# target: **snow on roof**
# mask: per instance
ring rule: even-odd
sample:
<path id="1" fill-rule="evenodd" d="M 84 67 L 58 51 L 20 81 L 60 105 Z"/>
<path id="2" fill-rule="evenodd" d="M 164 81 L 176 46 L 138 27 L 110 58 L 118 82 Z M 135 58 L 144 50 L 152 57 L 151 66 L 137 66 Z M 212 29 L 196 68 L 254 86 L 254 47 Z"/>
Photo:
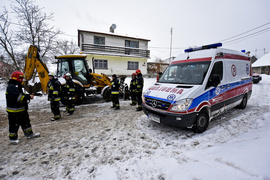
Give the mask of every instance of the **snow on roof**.
<path id="1" fill-rule="evenodd" d="M 270 66 L 270 53 L 269 53 L 267 54 L 266 54 L 260 58 L 252 64 L 252 67 L 259 67 L 266 66 Z"/>

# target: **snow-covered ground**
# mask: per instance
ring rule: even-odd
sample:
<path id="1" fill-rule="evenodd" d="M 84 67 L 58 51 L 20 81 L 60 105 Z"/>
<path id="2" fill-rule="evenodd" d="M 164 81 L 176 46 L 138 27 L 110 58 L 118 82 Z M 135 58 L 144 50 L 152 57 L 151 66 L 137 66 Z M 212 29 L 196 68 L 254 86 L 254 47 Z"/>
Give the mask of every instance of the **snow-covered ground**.
<path id="1" fill-rule="evenodd" d="M 74 115 L 70 117 L 64 115 L 64 107 L 61 107 L 62 119 L 56 122 L 49 121 L 51 114 L 47 97 L 37 97 L 31 101 L 29 113 L 34 132 L 41 132 L 41 137 L 36 139 L 28 140 L 24 137 L 20 128 L 19 133 L 20 144 L 16 145 L 10 145 L 8 139 L 8 122 L 5 110 L 5 89 L 0 86 L 0 152 L 0 179 L 86 179 L 105 180 L 128 179 L 140 180 L 157 179 L 161 180 L 196 179 L 214 180 L 219 179 L 260 179 L 265 180 L 270 179 L 270 101 L 270 76 L 262 75 L 262 82 L 253 85 L 253 93 L 245 110 L 233 109 L 212 120 L 207 131 L 201 134 L 195 134 L 188 130 L 158 124 L 149 120 L 143 112 L 136 112 L 134 107 L 130 106 L 128 101 L 120 101 L 121 111 L 115 111 L 110 108 L 111 104 L 102 101 L 101 97 L 88 97 L 89 102 L 77 107 Z M 145 79 L 145 88 L 151 86 L 156 79 Z"/>

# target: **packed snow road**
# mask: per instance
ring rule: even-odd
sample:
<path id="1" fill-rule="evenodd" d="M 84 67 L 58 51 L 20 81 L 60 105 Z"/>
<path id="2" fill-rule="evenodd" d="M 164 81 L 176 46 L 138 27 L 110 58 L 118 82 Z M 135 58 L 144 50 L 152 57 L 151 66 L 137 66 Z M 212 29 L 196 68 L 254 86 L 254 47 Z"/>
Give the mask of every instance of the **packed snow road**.
<path id="1" fill-rule="evenodd" d="M 241 163 L 218 156 L 213 157 L 213 161 L 207 160 L 202 152 L 208 151 L 227 143 L 232 140 L 245 142 L 246 138 L 238 138 L 238 136 L 259 127 L 262 121 L 257 118 L 269 111 L 268 97 L 259 101 L 255 98 L 261 96 L 269 97 L 269 85 L 258 84 L 245 110 L 233 109 L 212 120 L 206 132 L 199 134 L 195 134 L 190 130 L 167 126 L 150 121 L 143 112 L 136 112 L 134 106 L 130 106 L 128 101 L 120 101 L 121 110 L 110 109 L 111 103 L 103 102 L 98 96 L 89 102 L 77 107 L 73 116 L 65 116 L 63 107 L 61 107 L 62 117 L 59 121 L 51 122 L 50 118 L 52 114 L 46 98 L 36 98 L 30 105 L 29 113 L 34 132 L 40 132 L 42 137 L 29 140 L 24 137 L 20 128 L 19 135 L 20 144 L 16 145 L 9 144 L 8 137 L 8 126 L 7 115 L 3 109 L 0 110 L 0 141 L 1 145 L 0 166 L 0 179 L 179 179 L 179 175 L 185 179 L 209 179 L 210 176 L 194 169 L 214 168 L 211 179 L 217 178 L 222 179 L 232 178 L 237 179 L 270 179 L 249 169 Z M 220 172 L 227 172 L 234 175 L 222 177 L 218 176 Z M 192 169 L 189 164 L 193 164 Z"/>

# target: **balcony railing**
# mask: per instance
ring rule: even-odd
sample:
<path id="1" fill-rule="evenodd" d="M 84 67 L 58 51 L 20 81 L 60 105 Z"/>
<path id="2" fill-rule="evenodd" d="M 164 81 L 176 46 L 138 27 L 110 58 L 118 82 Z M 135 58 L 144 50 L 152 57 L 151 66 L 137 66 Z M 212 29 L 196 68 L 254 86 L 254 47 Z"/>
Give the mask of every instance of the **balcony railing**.
<path id="1" fill-rule="evenodd" d="M 82 44 L 82 51 L 84 52 L 95 53 L 99 53 L 111 55 L 115 55 L 130 56 L 141 57 L 145 58 L 149 58 L 150 56 L 150 50 L 145 50 L 133 48 L 121 47 L 109 46 L 90 44 Z"/>

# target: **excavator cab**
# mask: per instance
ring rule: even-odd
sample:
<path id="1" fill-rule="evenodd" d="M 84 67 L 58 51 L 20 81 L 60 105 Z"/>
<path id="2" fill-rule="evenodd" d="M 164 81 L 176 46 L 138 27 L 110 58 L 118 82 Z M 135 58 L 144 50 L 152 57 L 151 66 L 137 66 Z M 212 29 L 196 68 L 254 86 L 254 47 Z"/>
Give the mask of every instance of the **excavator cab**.
<path id="1" fill-rule="evenodd" d="M 75 80 L 76 80 L 81 83 L 84 87 L 89 87 L 91 83 L 91 74 L 90 74 L 88 65 L 85 59 L 87 57 L 83 55 L 63 55 L 65 56 L 61 56 L 55 57 L 58 59 L 57 64 L 57 77 L 63 77 L 65 73 L 69 72 L 72 74 L 72 78 Z"/>

